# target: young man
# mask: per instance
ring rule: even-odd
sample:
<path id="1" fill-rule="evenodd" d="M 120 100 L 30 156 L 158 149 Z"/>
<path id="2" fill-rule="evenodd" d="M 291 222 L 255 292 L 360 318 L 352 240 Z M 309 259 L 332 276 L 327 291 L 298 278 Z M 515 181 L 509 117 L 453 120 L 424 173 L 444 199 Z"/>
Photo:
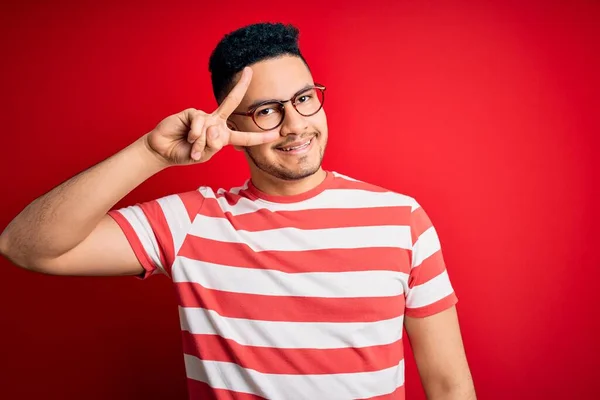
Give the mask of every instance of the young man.
<path id="1" fill-rule="evenodd" d="M 179 298 L 185 364 L 190 398 L 247 399 L 404 399 L 403 325 L 407 330 L 428 399 L 475 399 L 475 394 L 463 347 L 455 306 L 457 300 L 446 271 L 437 234 L 426 214 L 415 199 L 321 168 L 329 132 L 324 109 L 325 87 L 316 82 L 298 48 L 298 30 L 291 26 L 264 23 L 247 26 L 224 37 L 210 57 L 214 93 L 220 106 L 211 113 L 189 109 L 160 121 L 156 128 L 118 153 L 36 199 L 12 221 L 0 237 L 0 252 L 22 268 L 55 275 L 129 275 L 145 277 L 162 273 L 172 280 Z M 205 187 L 116 210 L 113 205 L 149 177 L 170 166 L 206 162 L 227 144 L 244 151 L 252 176 L 239 188 L 215 191 Z"/>

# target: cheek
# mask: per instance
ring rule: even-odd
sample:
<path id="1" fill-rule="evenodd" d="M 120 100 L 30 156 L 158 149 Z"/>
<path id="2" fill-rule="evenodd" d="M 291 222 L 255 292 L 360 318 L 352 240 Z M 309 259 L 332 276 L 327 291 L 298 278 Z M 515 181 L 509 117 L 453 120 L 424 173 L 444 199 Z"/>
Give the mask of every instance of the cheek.
<path id="1" fill-rule="evenodd" d="M 253 157 L 260 159 L 272 158 L 274 155 L 274 151 L 276 151 L 272 149 L 272 144 L 262 144 L 264 145 L 254 146 L 249 149 Z"/>
<path id="2" fill-rule="evenodd" d="M 242 131 L 249 132 L 256 132 L 261 131 L 254 123 L 251 117 L 246 117 L 244 118 L 240 118 L 237 122 L 236 124 L 238 129 Z"/>
<path id="3" fill-rule="evenodd" d="M 326 115 L 324 111 L 323 111 L 315 115 L 314 124 L 315 128 L 320 131 L 323 135 L 327 135 L 327 119 Z"/>

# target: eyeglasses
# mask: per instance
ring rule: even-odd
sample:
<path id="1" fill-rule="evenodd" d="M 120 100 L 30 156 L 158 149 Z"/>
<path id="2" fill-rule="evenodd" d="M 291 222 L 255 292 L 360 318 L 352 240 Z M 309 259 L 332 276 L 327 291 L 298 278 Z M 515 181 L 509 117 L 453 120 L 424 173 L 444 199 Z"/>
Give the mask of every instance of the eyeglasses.
<path id="1" fill-rule="evenodd" d="M 251 117 L 256 125 L 261 129 L 266 131 L 274 129 L 280 126 L 285 117 L 285 103 L 290 102 L 298 113 L 303 116 L 308 117 L 313 115 L 320 111 L 323 106 L 326 87 L 318 84 L 314 85 L 295 94 L 291 99 L 282 101 L 268 101 L 257 105 L 247 112 L 233 112 L 232 114 Z"/>

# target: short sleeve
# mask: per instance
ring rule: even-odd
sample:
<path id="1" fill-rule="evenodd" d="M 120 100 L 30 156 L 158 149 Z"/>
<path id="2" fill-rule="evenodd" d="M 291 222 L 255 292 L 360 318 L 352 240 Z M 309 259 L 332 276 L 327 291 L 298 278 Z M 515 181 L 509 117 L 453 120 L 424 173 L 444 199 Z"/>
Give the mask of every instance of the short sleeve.
<path id="1" fill-rule="evenodd" d="M 456 304 L 458 299 L 451 283 L 443 256 L 440 242 L 437 232 L 430 219 L 422 207 L 416 202 L 411 211 L 410 226 L 412 243 L 411 260 L 411 268 L 406 299 L 406 316 L 413 317 L 426 317 L 442 311 Z"/>
<path id="2" fill-rule="evenodd" d="M 194 217 L 202 205 L 204 198 L 199 190 L 178 194 L 174 194 L 157 199 L 109 211 L 108 215 L 113 218 L 123 231 L 144 271 L 140 278 L 145 279 L 153 275 L 162 274 L 170 278 L 172 265 L 179 249 L 190 228 Z"/>

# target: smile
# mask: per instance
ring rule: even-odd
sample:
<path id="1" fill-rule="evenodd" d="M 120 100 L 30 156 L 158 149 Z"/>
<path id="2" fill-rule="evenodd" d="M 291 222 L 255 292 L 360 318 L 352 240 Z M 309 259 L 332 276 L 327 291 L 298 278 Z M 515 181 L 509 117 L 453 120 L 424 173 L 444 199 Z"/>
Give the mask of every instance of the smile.
<path id="1" fill-rule="evenodd" d="M 310 140 L 306 141 L 306 142 L 293 147 L 286 147 L 279 149 L 283 151 L 288 151 L 297 150 L 305 148 L 309 146 L 312 140 L 312 137 Z"/>
<path id="2" fill-rule="evenodd" d="M 292 146 L 289 146 L 277 148 L 277 150 L 283 153 L 288 154 L 299 154 L 303 153 L 307 151 L 311 148 L 311 145 L 313 142 L 314 137 L 310 138 L 310 139 Z"/>

